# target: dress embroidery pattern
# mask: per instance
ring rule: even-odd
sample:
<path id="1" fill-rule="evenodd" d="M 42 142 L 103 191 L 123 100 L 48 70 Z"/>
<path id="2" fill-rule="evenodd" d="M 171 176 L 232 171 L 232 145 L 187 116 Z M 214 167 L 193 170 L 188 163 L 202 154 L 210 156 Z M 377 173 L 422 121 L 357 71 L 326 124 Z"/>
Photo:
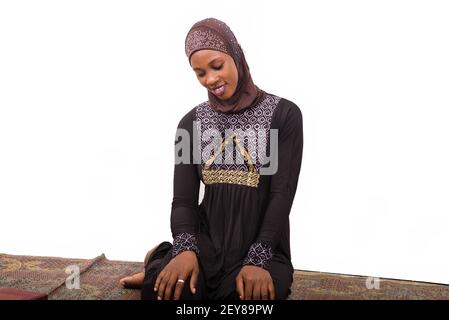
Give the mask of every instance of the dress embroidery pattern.
<path id="1" fill-rule="evenodd" d="M 215 151 L 214 154 L 205 164 L 202 171 L 203 179 L 205 184 L 222 183 L 227 183 L 245 185 L 252 187 L 258 187 L 259 177 L 247 151 L 241 144 L 241 142 L 234 133 L 232 135 L 223 141 L 218 150 Z M 226 145 L 235 142 L 244 160 L 248 167 L 248 171 L 247 172 L 239 170 L 210 170 L 211 165 L 217 157 L 222 154 L 225 150 Z"/>
<path id="2" fill-rule="evenodd" d="M 259 180 L 259 170 L 264 164 L 264 160 L 269 142 L 270 127 L 273 113 L 281 98 L 267 93 L 265 98 L 259 104 L 240 113 L 220 113 L 211 109 L 207 102 L 200 104 L 196 110 L 197 127 L 201 157 L 203 182 L 207 184 L 220 183 L 227 183 L 244 185 L 257 188 Z"/>
<path id="3" fill-rule="evenodd" d="M 246 258 L 243 263 L 243 265 L 252 265 L 264 268 L 265 269 L 269 269 L 269 263 L 273 255 L 272 248 L 268 245 L 261 242 L 255 242 L 250 248 Z"/>
<path id="4" fill-rule="evenodd" d="M 199 254 L 199 249 L 197 243 L 196 237 L 193 235 L 189 233 L 179 233 L 174 237 L 172 253 L 172 257 L 174 257 L 180 253 L 184 251 L 193 251 L 197 254 Z"/>

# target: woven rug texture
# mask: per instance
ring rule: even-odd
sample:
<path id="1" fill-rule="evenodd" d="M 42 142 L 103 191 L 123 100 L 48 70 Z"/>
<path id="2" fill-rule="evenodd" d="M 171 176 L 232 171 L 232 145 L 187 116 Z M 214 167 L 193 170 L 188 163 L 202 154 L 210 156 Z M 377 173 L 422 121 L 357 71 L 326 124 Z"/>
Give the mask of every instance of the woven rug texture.
<path id="1" fill-rule="evenodd" d="M 46 257 L 0 254 L 0 287 L 13 288 L 48 294 L 48 300 L 135 300 L 140 299 L 140 290 L 122 288 L 118 282 L 120 278 L 139 272 L 144 269 L 142 262 L 117 261 L 108 260 L 103 253 L 92 259 L 75 259 L 55 257 Z M 419 300 L 423 299 L 440 300 L 449 300 L 449 285 L 410 281 L 379 278 L 380 279 L 369 279 L 365 276 L 348 275 L 296 270 L 294 276 L 294 281 L 289 299 L 294 300 L 370 300 Z M 73 276 L 74 270 L 79 271 L 79 289 L 76 288 Z"/>

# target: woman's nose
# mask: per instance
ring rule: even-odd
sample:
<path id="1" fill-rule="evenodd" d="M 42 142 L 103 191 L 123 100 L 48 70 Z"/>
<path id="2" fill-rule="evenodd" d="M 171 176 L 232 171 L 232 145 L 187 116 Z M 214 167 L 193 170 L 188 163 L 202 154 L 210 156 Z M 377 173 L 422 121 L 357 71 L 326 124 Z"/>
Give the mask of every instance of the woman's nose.
<path id="1" fill-rule="evenodd" d="M 218 77 L 214 74 L 210 75 L 209 75 L 206 80 L 206 85 L 209 86 L 213 86 L 217 84 L 218 82 Z"/>

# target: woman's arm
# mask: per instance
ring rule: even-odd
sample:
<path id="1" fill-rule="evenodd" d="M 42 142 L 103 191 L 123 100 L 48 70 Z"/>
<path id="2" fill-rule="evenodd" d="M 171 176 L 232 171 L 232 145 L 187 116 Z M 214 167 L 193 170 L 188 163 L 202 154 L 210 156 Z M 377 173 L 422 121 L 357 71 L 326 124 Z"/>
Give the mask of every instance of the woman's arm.
<path id="1" fill-rule="evenodd" d="M 302 114 L 298 106 L 289 100 L 283 99 L 275 111 L 272 128 L 278 130 L 278 165 L 277 172 L 271 176 L 270 193 L 270 197 L 261 228 L 256 241 L 249 250 L 243 265 L 255 265 L 269 270 L 269 264 L 273 254 L 273 249 L 278 245 L 281 235 L 287 222 L 295 194 L 296 190 L 302 161 L 303 141 L 303 131 Z"/>
<path id="2" fill-rule="evenodd" d="M 173 193 L 173 197 L 171 213 L 171 227 L 173 238 L 173 256 L 187 250 L 193 251 L 197 253 L 199 252 L 195 236 L 198 230 L 198 201 L 200 180 L 196 166 L 193 161 L 193 122 L 195 118 L 195 109 L 192 109 L 179 123 L 176 136 L 175 145 L 175 159 L 182 160 L 176 162 L 174 168 Z"/>
<path id="3" fill-rule="evenodd" d="M 199 251 L 195 236 L 198 229 L 198 197 L 200 180 L 193 159 L 192 151 L 193 145 L 193 137 L 192 132 L 195 113 L 195 109 L 193 109 L 179 122 L 175 143 L 175 160 L 173 190 L 173 197 L 171 215 L 171 227 L 173 238 L 172 258 L 159 274 L 156 280 L 154 289 L 157 294 L 159 300 L 179 299 L 185 283 L 190 279 L 189 284 L 192 294 L 196 294 L 196 287 L 199 271 L 199 266 L 197 258 Z M 177 159 L 183 159 L 179 163 Z"/>

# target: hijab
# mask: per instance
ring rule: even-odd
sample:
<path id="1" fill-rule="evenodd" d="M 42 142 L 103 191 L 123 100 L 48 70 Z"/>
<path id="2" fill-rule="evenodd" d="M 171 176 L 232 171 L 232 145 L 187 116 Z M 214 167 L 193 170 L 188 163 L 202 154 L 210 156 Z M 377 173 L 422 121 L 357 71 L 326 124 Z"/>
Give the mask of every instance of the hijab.
<path id="1" fill-rule="evenodd" d="M 259 103 L 265 95 L 265 91 L 258 88 L 253 82 L 245 56 L 241 47 L 230 28 L 223 22 L 214 18 L 208 18 L 197 22 L 192 26 L 187 35 L 185 41 L 185 52 L 191 65 L 190 59 L 192 54 L 198 50 L 207 49 L 220 51 L 229 55 L 232 57 L 236 65 L 238 73 L 238 82 L 235 93 L 228 100 L 221 100 L 208 90 L 209 105 L 214 111 L 226 113 L 233 112 L 238 112 L 251 107 Z"/>

